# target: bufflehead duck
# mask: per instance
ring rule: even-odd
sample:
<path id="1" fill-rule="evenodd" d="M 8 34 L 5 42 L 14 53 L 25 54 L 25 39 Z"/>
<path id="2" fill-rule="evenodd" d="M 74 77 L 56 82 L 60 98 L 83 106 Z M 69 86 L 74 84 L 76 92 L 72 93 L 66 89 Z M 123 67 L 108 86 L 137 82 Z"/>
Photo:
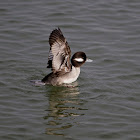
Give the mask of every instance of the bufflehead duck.
<path id="1" fill-rule="evenodd" d="M 79 76 L 80 72 L 80 66 L 85 63 L 85 62 L 87 59 L 86 54 L 83 52 L 77 52 L 71 57 L 71 51 L 69 46 L 65 38 L 62 33 L 62 32 L 59 27 L 58 29 L 53 30 L 51 34 L 50 35 L 49 40 L 50 48 L 48 60 L 48 64 L 47 68 L 52 68 L 52 72 L 43 78 L 42 81 L 45 84 L 58 85 L 71 83 L 75 81 L 76 81 Z"/>

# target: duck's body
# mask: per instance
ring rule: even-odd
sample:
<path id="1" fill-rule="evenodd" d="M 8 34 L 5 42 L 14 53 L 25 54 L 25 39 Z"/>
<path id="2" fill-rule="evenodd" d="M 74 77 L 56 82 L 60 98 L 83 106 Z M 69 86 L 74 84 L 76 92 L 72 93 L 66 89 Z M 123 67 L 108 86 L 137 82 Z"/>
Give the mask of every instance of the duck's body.
<path id="1" fill-rule="evenodd" d="M 42 79 L 42 83 L 43 82 L 47 84 L 58 85 L 64 84 L 68 84 L 73 82 L 76 81 L 79 76 L 80 72 L 80 68 L 78 68 L 72 67 L 72 70 L 69 72 L 63 73 L 65 74 L 53 73 L 53 72 L 49 74 Z"/>
<path id="2" fill-rule="evenodd" d="M 78 52 L 74 54 L 72 58 L 71 57 L 71 52 L 70 48 L 60 29 L 59 28 L 54 30 L 53 30 L 49 37 L 50 51 L 48 61 L 48 68 L 52 68 L 52 72 L 46 76 L 42 79 L 42 82 L 46 84 L 57 85 L 72 83 L 72 82 L 76 81 L 79 76 L 80 72 L 80 67 L 84 62 L 85 64 L 86 58 L 86 54 L 83 52 Z M 70 57 L 71 59 L 71 61 L 70 62 Z"/>

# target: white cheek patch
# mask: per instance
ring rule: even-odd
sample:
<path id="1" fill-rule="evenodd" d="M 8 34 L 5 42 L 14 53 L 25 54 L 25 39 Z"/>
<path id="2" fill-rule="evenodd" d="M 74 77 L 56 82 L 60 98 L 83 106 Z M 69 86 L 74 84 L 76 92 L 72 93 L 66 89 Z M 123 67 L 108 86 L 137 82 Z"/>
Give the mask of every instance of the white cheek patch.
<path id="1" fill-rule="evenodd" d="M 78 62 L 83 62 L 85 60 L 82 58 L 75 58 L 74 60 Z"/>

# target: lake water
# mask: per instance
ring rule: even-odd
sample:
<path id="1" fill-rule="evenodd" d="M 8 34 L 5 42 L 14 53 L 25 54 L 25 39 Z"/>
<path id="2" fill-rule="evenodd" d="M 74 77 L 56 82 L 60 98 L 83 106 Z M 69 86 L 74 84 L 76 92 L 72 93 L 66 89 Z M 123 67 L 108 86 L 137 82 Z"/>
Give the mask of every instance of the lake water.
<path id="1" fill-rule="evenodd" d="M 0 1 L 0 139 L 3 140 L 140 140 L 140 0 L 110 0 L 106 1 L 102 0 L 88 0 L 84 1 L 80 0 L 50 0 L 31 0 L 29 1 L 15 0 Z M 46 68 L 49 49 L 48 39 L 51 31 L 59 26 L 70 45 L 72 53 L 79 51 L 84 51 L 90 59 L 94 59 L 92 63 L 86 63 L 82 66 L 80 76 L 76 82 L 77 86 L 73 88 L 46 86 L 35 86 L 30 83 L 30 80 L 41 79 L 51 71 Z"/>

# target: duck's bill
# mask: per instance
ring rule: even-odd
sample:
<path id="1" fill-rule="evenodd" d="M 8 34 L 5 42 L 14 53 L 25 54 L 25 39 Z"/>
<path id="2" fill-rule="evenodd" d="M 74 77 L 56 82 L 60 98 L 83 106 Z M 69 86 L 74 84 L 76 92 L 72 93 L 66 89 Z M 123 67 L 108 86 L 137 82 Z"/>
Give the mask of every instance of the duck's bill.
<path id="1" fill-rule="evenodd" d="M 88 58 L 87 57 L 86 62 L 92 62 L 93 60 Z"/>

